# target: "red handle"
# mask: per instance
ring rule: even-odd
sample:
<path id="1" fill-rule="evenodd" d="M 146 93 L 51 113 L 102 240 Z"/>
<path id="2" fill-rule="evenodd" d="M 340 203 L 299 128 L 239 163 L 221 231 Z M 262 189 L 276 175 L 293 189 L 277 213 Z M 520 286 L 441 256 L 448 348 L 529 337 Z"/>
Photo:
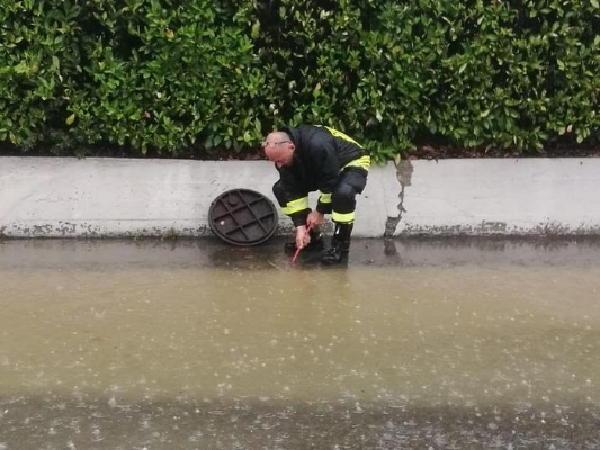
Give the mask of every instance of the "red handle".
<path id="1" fill-rule="evenodd" d="M 299 248 L 297 248 L 293 257 L 292 262 L 293 263 L 295 262 L 298 256 L 301 249 Z"/>

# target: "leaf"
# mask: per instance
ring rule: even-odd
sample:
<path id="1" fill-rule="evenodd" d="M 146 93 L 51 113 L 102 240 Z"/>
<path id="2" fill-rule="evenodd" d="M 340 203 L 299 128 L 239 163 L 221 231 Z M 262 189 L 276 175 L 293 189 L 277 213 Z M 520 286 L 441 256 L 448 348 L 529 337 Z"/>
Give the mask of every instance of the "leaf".
<path id="1" fill-rule="evenodd" d="M 75 119 L 75 115 L 73 114 L 66 118 L 65 123 L 67 125 L 72 125 Z"/>
<path id="2" fill-rule="evenodd" d="M 320 96 L 321 86 L 321 84 L 319 83 L 317 83 L 312 93 L 313 97 L 316 98 Z"/>
<path id="3" fill-rule="evenodd" d="M 591 0 L 591 3 L 593 7 L 598 9 L 599 7 L 600 9 L 600 4 L 598 0 Z"/>
<path id="4" fill-rule="evenodd" d="M 460 74 L 464 72 L 467 66 L 466 62 L 465 64 L 461 65 L 461 67 L 459 69 L 458 73 Z"/>
<path id="5" fill-rule="evenodd" d="M 257 20 L 252 26 L 251 31 L 251 37 L 254 39 L 258 38 L 260 33 L 260 21 Z"/>

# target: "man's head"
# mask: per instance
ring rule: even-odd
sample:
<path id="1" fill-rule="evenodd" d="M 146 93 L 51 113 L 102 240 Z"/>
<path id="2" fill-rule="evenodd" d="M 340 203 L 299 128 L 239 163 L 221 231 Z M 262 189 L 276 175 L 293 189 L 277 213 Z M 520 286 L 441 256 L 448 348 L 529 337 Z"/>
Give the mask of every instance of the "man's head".
<path id="1" fill-rule="evenodd" d="M 293 159 L 295 146 L 288 135 L 283 132 L 274 132 L 269 134 L 263 144 L 263 148 L 268 159 L 276 164 L 277 167 L 280 168 L 291 164 Z"/>

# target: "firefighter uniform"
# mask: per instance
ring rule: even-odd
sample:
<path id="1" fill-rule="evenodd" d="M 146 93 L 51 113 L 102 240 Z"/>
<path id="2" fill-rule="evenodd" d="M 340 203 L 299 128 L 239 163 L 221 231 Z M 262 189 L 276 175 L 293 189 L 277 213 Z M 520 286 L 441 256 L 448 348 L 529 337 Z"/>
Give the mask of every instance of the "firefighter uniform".
<path id="1" fill-rule="evenodd" d="M 335 230 L 331 240 L 331 248 L 322 255 L 322 263 L 343 262 L 348 256 L 353 223 L 355 219 L 356 195 L 361 194 L 366 185 L 368 172 L 370 165 L 370 158 L 359 143 L 350 137 L 330 127 L 307 125 L 296 127 L 286 127 L 279 130 L 288 134 L 295 147 L 292 164 L 276 168 L 279 172 L 279 179 L 273 187 L 273 192 L 284 214 L 291 218 L 295 226 L 305 225 L 307 217 L 311 211 L 308 200 L 308 192 L 321 191 L 315 210 L 323 214 L 330 214 L 335 226 Z M 311 245 L 322 246 L 319 230 L 311 230 Z"/>

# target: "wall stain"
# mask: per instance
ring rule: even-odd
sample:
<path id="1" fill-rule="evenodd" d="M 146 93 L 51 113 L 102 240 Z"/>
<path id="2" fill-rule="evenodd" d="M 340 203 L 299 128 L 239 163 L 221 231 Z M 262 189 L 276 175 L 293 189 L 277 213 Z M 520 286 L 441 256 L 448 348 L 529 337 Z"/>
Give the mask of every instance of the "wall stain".
<path id="1" fill-rule="evenodd" d="M 402 215 L 407 212 L 404 206 L 404 202 L 405 188 L 412 186 L 412 175 L 414 168 L 410 160 L 405 160 L 396 165 L 396 176 L 401 188 L 400 192 L 398 196 L 400 201 L 397 207 L 399 212 L 397 216 L 389 216 L 387 219 L 384 235 L 385 238 L 393 237 L 396 231 L 398 225 L 402 219 Z"/>

